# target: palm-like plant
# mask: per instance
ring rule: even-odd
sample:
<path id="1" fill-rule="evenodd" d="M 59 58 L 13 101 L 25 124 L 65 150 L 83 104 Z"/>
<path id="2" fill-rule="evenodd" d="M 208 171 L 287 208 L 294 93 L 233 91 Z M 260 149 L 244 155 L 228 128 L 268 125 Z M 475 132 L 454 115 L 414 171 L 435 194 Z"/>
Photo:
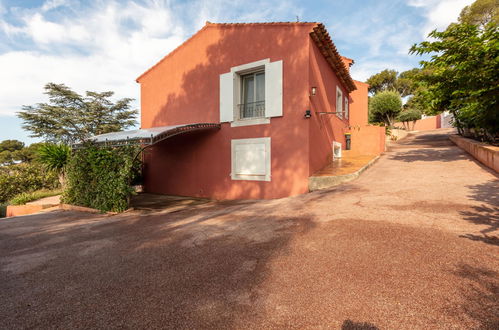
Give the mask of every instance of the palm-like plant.
<path id="1" fill-rule="evenodd" d="M 37 150 L 40 162 L 49 170 L 57 172 L 61 186 L 64 186 L 64 173 L 65 167 L 69 159 L 71 153 L 71 149 L 68 145 L 62 144 L 47 144 L 49 143 L 43 145 Z"/>

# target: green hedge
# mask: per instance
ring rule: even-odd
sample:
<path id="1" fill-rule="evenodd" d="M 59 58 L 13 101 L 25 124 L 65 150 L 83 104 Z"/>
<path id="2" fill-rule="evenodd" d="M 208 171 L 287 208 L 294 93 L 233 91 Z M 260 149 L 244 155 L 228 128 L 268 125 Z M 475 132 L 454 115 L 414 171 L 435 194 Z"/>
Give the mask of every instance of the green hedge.
<path id="1" fill-rule="evenodd" d="M 139 157 L 136 157 L 140 149 L 136 147 L 100 148 L 91 145 L 84 148 L 73 151 L 66 168 L 66 184 L 62 199 L 64 203 L 94 208 L 103 211 L 109 211 L 122 212 L 128 208 L 130 195 L 134 192 L 131 185 L 132 181 L 137 174 L 140 167 Z"/>
<path id="2" fill-rule="evenodd" d="M 43 189 L 54 189 L 60 186 L 57 174 L 52 171 L 47 171 L 44 167 L 36 163 L 29 164 L 27 163 L 17 164 L 18 165 L 4 166 L 0 167 L 0 203 L 4 203 L 16 195 L 27 192 Z"/>

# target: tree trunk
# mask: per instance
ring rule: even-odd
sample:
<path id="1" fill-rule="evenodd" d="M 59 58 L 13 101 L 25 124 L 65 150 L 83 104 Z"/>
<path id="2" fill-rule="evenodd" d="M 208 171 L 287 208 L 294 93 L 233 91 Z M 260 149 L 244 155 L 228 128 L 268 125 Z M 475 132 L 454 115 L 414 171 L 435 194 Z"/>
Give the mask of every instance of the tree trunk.
<path id="1" fill-rule="evenodd" d="M 58 178 L 62 189 L 63 187 L 64 189 L 65 181 L 65 174 L 62 172 L 58 174 Z"/>

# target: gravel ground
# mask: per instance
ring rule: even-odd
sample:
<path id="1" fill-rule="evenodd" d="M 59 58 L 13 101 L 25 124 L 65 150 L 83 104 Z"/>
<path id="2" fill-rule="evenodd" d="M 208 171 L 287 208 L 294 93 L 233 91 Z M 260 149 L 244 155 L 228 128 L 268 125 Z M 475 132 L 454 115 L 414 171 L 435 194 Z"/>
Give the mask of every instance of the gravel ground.
<path id="1" fill-rule="evenodd" d="M 0 220 L 0 328 L 216 328 L 439 329 L 499 329 L 499 222 L 499 178 L 447 141 L 446 131 L 417 134 L 399 142 L 357 180 L 332 189 L 280 200 L 216 202 L 182 199 L 167 208 L 149 208 L 115 216 L 109 216 L 63 211 Z"/>

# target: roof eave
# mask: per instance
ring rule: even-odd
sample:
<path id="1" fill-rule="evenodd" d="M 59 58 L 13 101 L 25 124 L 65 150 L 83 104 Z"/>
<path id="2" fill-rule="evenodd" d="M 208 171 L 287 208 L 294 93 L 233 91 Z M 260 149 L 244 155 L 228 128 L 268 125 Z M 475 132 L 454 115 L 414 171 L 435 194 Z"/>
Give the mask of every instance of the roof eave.
<path id="1" fill-rule="evenodd" d="M 311 37 L 335 73 L 337 74 L 338 78 L 343 84 L 349 93 L 357 89 L 354 82 L 349 73 L 348 69 L 345 65 L 340 55 L 330 37 L 328 32 L 323 24 L 319 23 L 313 30 L 310 34 Z"/>

